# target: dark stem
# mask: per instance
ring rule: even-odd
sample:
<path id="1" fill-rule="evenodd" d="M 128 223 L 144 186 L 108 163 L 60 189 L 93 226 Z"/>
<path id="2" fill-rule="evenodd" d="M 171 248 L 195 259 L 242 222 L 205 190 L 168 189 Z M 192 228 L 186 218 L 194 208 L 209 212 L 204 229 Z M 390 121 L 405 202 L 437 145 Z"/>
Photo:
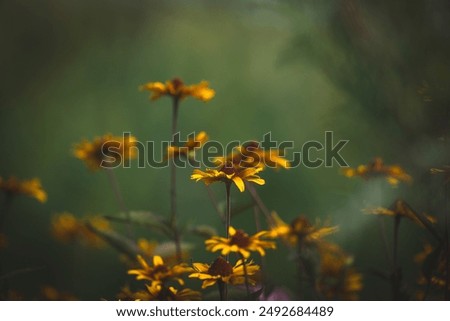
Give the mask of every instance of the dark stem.
<path id="1" fill-rule="evenodd" d="M 225 289 L 226 291 L 225 285 L 226 285 L 220 278 L 217 283 L 218 285 L 220 300 L 222 301 L 226 300 L 226 296 Z"/>
<path id="2" fill-rule="evenodd" d="M 242 254 L 241 256 L 243 267 L 244 273 L 245 287 L 246 285 L 247 298 L 250 299 L 250 290 L 249 286 L 248 277 L 247 268 L 244 256 Z"/>
<path id="3" fill-rule="evenodd" d="M 107 175 L 112 189 L 115 197 L 117 201 L 119 208 L 125 215 L 126 220 L 127 224 L 127 228 L 128 236 L 131 237 L 132 235 L 132 230 L 131 219 L 129 211 L 127 209 L 120 190 L 119 185 L 116 174 L 115 173 L 113 169 L 106 169 Z"/>
<path id="4" fill-rule="evenodd" d="M 450 261 L 449 242 L 449 225 L 448 227 L 449 222 L 448 218 L 449 214 L 448 201 L 448 183 L 446 183 L 444 190 L 445 203 L 444 205 L 445 211 L 444 216 L 445 232 L 444 230 L 445 238 L 445 260 L 446 268 L 445 285 L 444 300 L 449 300 L 450 272 L 450 264 L 449 259 Z"/>
<path id="5" fill-rule="evenodd" d="M 393 296 L 393 300 L 398 300 L 400 299 L 400 295 L 401 271 L 398 265 L 398 246 L 399 230 L 401 221 L 401 217 L 398 215 L 396 215 L 394 221 L 394 227 L 393 250 L 393 263 L 392 284 Z"/>
<path id="6" fill-rule="evenodd" d="M 4 201 L 0 214 L 0 233 L 4 232 L 3 231 L 6 220 L 6 218 L 10 210 L 11 206 L 14 196 L 12 193 L 7 192 L 5 195 Z"/>
<path id="7" fill-rule="evenodd" d="M 229 229 L 231 225 L 231 184 L 230 182 L 226 182 L 225 184 L 226 188 L 226 219 L 225 223 L 226 233 L 226 238 L 229 239 Z M 228 256 L 227 254 L 226 259 L 228 262 Z"/>
<path id="8" fill-rule="evenodd" d="M 181 246 L 180 241 L 180 237 L 176 221 L 177 217 L 176 187 L 176 168 L 174 159 L 170 163 L 170 219 L 169 223 L 172 230 L 176 249 L 176 253 L 177 261 L 181 263 L 182 257 Z M 174 142 L 177 131 L 177 126 L 179 103 L 179 97 L 173 97 L 172 127 L 171 136 L 172 143 Z"/>
<path id="9" fill-rule="evenodd" d="M 390 255 L 390 253 L 388 241 L 386 232 L 385 221 L 384 221 L 382 216 L 381 215 L 378 219 L 379 223 L 379 232 L 383 243 L 384 249 L 384 251 L 386 259 L 391 266 L 392 268 L 393 264 L 392 259 Z"/>

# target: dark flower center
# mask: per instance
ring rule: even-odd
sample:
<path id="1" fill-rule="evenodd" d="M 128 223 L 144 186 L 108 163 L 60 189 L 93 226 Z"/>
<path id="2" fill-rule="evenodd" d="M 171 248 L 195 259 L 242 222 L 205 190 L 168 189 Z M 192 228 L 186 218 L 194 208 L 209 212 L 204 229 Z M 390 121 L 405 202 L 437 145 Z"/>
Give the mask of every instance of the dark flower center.
<path id="1" fill-rule="evenodd" d="M 173 86 L 176 91 L 178 91 L 184 84 L 182 80 L 180 78 L 176 77 L 177 78 L 172 79 L 172 81 L 171 81 Z"/>
<path id="2" fill-rule="evenodd" d="M 224 164 L 220 170 L 220 171 L 226 174 L 227 175 L 235 174 L 236 173 L 236 169 L 234 167 L 232 162 L 227 162 L 225 165 Z"/>
<path id="3" fill-rule="evenodd" d="M 310 229 L 312 226 L 306 217 L 298 217 L 292 221 L 291 226 L 292 230 L 297 234 L 307 234 Z"/>
<path id="4" fill-rule="evenodd" d="M 157 275 L 158 274 L 165 274 L 170 271 L 166 265 L 158 265 L 154 267 L 152 272 L 150 273 L 150 277 L 153 277 Z"/>
<path id="5" fill-rule="evenodd" d="M 233 271 L 232 267 L 226 260 L 221 257 L 218 257 L 211 265 L 208 270 L 208 274 L 215 276 L 221 276 L 223 277 L 231 275 Z"/>
<path id="6" fill-rule="evenodd" d="M 233 235 L 230 240 L 230 244 L 235 245 L 236 245 L 241 248 L 245 248 L 250 245 L 250 239 L 248 235 L 249 234 L 247 234 L 241 230 L 237 230 L 236 232 L 237 233 Z"/>

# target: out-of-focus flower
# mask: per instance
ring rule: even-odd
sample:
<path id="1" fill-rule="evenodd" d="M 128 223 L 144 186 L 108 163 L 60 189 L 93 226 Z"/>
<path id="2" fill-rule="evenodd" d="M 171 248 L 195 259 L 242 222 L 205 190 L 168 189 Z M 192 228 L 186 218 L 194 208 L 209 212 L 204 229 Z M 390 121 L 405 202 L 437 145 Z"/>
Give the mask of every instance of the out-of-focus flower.
<path id="1" fill-rule="evenodd" d="M 338 226 L 328 227 L 320 227 L 312 225 L 306 217 L 300 216 L 296 218 L 289 224 L 285 223 L 278 215 L 276 212 L 272 212 L 271 216 L 273 224 L 268 236 L 274 238 L 280 238 L 286 241 L 289 245 L 294 246 L 299 242 L 306 243 L 312 243 L 320 241 L 324 237 L 330 234 L 334 233 L 338 230 Z"/>
<path id="2" fill-rule="evenodd" d="M 73 153 L 75 157 L 83 161 L 90 170 L 97 170 L 103 168 L 114 168 L 124 163 L 124 161 L 132 159 L 136 157 L 136 150 L 135 148 L 137 140 L 134 136 L 129 135 L 121 137 L 110 134 L 107 134 L 100 137 L 97 137 L 92 141 L 85 140 L 75 145 Z"/>
<path id="3" fill-rule="evenodd" d="M 382 158 L 376 157 L 373 162 L 367 165 L 360 165 L 356 168 L 346 168 L 342 170 L 342 171 L 345 176 L 350 178 L 355 177 L 361 177 L 367 180 L 372 178 L 379 177 L 385 177 L 389 184 L 393 186 L 397 186 L 400 182 L 404 182 L 408 183 L 412 182 L 412 177 L 403 170 L 400 166 L 396 165 L 385 165 Z"/>
<path id="4" fill-rule="evenodd" d="M 20 181 L 15 177 L 10 177 L 9 179 L 5 180 L 0 177 L 0 190 L 4 191 L 6 194 L 13 195 L 25 195 L 35 199 L 44 204 L 47 200 L 47 194 L 43 188 L 39 179 L 37 178 L 32 179 L 28 180 L 24 180 Z"/>
<path id="5" fill-rule="evenodd" d="M 221 166 L 228 163 L 231 163 L 238 167 L 267 167 L 279 169 L 280 168 L 284 168 L 286 169 L 290 167 L 289 161 L 284 158 L 280 155 L 280 150 L 276 149 L 270 149 L 268 150 L 261 148 L 259 143 L 251 141 L 245 144 L 234 149 L 230 154 L 225 157 L 219 157 L 215 158 L 215 163 Z"/>
<path id="6" fill-rule="evenodd" d="M 321 242 L 318 247 L 320 258 L 320 270 L 318 283 L 318 287 L 321 293 L 329 300 L 358 300 L 358 294 L 361 290 L 363 286 L 362 279 L 362 275 L 355 270 L 352 266 L 353 258 L 342 250 L 338 245 L 327 242 Z"/>
<path id="7" fill-rule="evenodd" d="M 363 211 L 369 214 L 389 216 L 394 217 L 403 217 L 407 218 L 423 228 L 424 226 L 423 222 L 419 219 L 419 215 L 404 201 L 399 199 L 395 201 L 393 205 L 389 208 L 385 208 L 381 207 L 365 209 Z M 423 219 L 428 221 L 428 223 L 433 224 L 437 222 L 436 218 L 433 216 L 425 214 L 420 215 Z"/>
<path id="8" fill-rule="evenodd" d="M 150 82 L 141 86 L 140 89 L 150 91 L 151 93 L 150 100 L 156 100 L 163 96 L 170 96 L 176 99 L 183 99 L 190 96 L 199 100 L 206 102 L 212 99 L 215 95 L 215 91 L 209 87 L 209 83 L 206 81 L 201 81 L 200 83 L 191 85 L 185 85 L 183 81 L 177 77 L 173 79 L 165 82 L 166 83 L 158 82 Z"/>
<path id="9" fill-rule="evenodd" d="M 181 285 L 184 285 L 184 280 L 180 276 L 187 273 L 192 272 L 192 268 L 183 263 L 171 266 L 164 264 L 163 259 L 159 256 L 155 255 L 153 258 L 153 266 L 150 266 L 142 256 L 138 255 L 137 259 L 142 269 L 132 269 L 127 272 L 131 275 L 136 275 L 136 280 L 145 280 L 150 281 L 152 286 L 156 284 L 160 284 L 165 281 L 172 280 L 177 282 Z"/>
<path id="10" fill-rule="evenodd" d="M 265 180 L 256 175 L 264 169 L 262 167 L 250 168 L 237 168 L 230 164 L 226 164 L 218 170 L 214 169 L 208 169 L 204 172 L 200 170 L 196 169 L 192 172 L 191 179 L 198 181 L 203 181 L 207 185 L 212 183 L 221 181 L 222 182 L 229 183 L 233 182 L 238 188 L 242 193 L 245 189 L 245 185 L 244 181 L 247 181 L 255 183 L 259 185 L 265 185 Z"/>
<path id="11" fill-rule="evenodd" d="M 237 230 L 230 226 L 229 229 L 229 234 L 230 238 L 226 238 L 215 236 L 205 241 L 206 249 L 212 252 L 221 251 L 221 255 L 227 255 L 232 252 L 241 254 L 244 258 L 248 258 L 251 252 L 257 251 L 261 256 L 265 256 L 265 249 L 275 249 L 276 247 L 275 243 L 273 242 L 261 239 L 269 233 L 268 231 L 261 231 L 251 236 L 241 230 Z"/>
<path id="12" fill-rule="evenodd" d="M 95 247 L 100 247 L 104 245 L 104 241 L 89 229 L 86 226 L 85 222 L 77 219 L 73 214 L 66 212 L 53 216 L 52 223 L 52 233 L 55 238 L 63 242 L 68 242 L 78 240 Z M 92 217 L 87 219 L 90 224 L 97 229 L 102 230 L 110 230 L 110 224 L 106 219 L 99 217 Z"/>
<path id="13" fill-rule="evenodd" d="M 146 286 L 149 294 L 148 300 L 167 301 L 197 301 L 201 299 L 201 295 L 199 291 L 194 291 L 188 288 L 186 288 L 179 290 L 174 287 L 165 287 L 158 283 L 154 283 L 154 284 Z"/>
<path id="14" fill-rule="evenodd" d="M 62 292 L 51 286 L 47 285 L 41 288 L 41 293 L 44 300 L 53 301 L 74 301 L 78 299 L 75 296 L 71 294 L 66 292 Z"/>
<path id="15" fill-rule="evenodd" d="M 167 157 L 170 158 L 174 158 L 182 156 L 187 157 L 192 157 L 192 156 L 196 149 L 200 148 L 208 139 L 208 136 L 205 131 L 202 131 L 195 136 L 196 137 L 190 138 L 189 138 L 185 145 L 181 146 L 182 147 L 174 146 L 169 146 L 167 150 Z"/>
<path id="16" fill-rule="evenodd" d="M 211 265 L 202 263 L 193 263 L 193 268 L 195 272 L 189 275 L 189 278 L 197 278 L 203 281 L 202 285 L 202 289 L 213 285 L 220 282 L 236 285 L 245 284 L 245 278 L 243 260 L 238 260 L 234 267 L 222 257 L 218 257 Z M 257 274 L 261 268 L 250 261 L 246 261 L 245 264 L 247 275 L 247 280 L 250 285 L 255 285 L 257 282 Z"/>

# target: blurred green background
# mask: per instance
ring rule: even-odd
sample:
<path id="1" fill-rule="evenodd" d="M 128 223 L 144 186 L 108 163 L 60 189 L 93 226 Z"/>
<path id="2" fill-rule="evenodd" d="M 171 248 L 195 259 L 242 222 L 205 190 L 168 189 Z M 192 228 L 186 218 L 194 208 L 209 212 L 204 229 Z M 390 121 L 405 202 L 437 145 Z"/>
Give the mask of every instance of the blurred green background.
<path id="1" fill-rule="evenodd" d="M 333 131 L 336 139 L 350 139 L 342 154 L 351 167 L 369 162 L 376 156 L 383 157 L 388 164 L 399 164 L 414 177 L 414 184 L 393 189 L 385 184 L 344 178 L 337 167 L 313 169 L 301 167 L 285 171 L 267 171 L 262 174 L 267 184 L 257 188 L 269 208 L 276 210 L 287 222 L 302 212 L 311 219 L 320 218 L 340 226 L 339 234 L 330 238 L 355 256 L 356 268 L 365 273 L 362 299 L 386 299 L 389 286 L 367 272 L 373 267 L 386 268 L 375 219 L 360 212 L 366 206 L 389 206 L 396 197 L 404 197 L 418 212 L 427 211 L 441 219 L 444 212 L 441 180 L 429 175 L 429 168 L 449 163 L 450 5 L 446 0 L 382 1 L 268 1 L 121 1 L 17 0 L 0 2 L 1 72 L 0 98 L 1 140 L 0 176 L 39 177 L 49 195 L 48 202 L 42 205 L 31 199 L 22 198 L 16 202 L 6 224 L 9 246 L 4 264 L 6 270 L 12 271 L 26 267 L 45 267 L 13 279 L 11 285 L 27 298 L 37 298 L 41 285 L 49 284 L 83 299 L 113 298 L 123 284 L 131 279 L 113 249 L 96 250 L 76 244 L 64 245 L 55 241 L 49 233 L 51 218 L 56 212 L 69 211 L 81 217 L 91 213 L 113 215 L 119 211 L 105 173 L 92 173 L 70 153 L 74 143 L 110 132 L 118 136 L 126 130 L 142 141 L 168 140 L 170 133 L 170 102 L 167 98 L 149 103 L 147 93 L 138 92 L 139 85 L 151 81 L 164 81 L 177 76 L 192 84 L 207 79 L 218 94 L 207 104 L 191 99 L 182 102 L 179 124 L 182 134 L 204 130 L 214 139 L 224 143 L 233 140 L 261 139 L 264 133 L 271 131 L 273 139 L 294 141 L 297 152 L 307 140 L 324 140 L 324 131 Z M 165 215 L 169 210 L 169 170 L 133 167 L 116 171 L 127 206 L 137 210 L 150 210 Z M 188 179 L 192 169 L 181 169 L 179 173 L 179 204 L 181 221 L 190 224 L 211 224 L 220 230 L 220 223 L 202 185 Z M 400 260 L 407 267 L 405 279 L 414 282 L 419 271 L 412 258 L 427 237 L 425 230 L 406 224 L 402 226 Z M 286 259 L 281 267 L 278 253 L 268 253 L 269 270 L 277 284 L 288 285 L 295 276 L 295 265 Z M 238 216 L 232 224 L 255 231 L 250 210 Z M 209 260 L 213 257 L 200 247 L 193 254 L 193 261 Z M 234 190 L 233 195 L 236 204 L 245 204 L 251 198 Z M 212 186 L 222 199 L 222 186 Z M 189 241 L 201 245 L 200 239 L 188 236 Z M 281 256 L 289 256 L 283 248 Z"/>

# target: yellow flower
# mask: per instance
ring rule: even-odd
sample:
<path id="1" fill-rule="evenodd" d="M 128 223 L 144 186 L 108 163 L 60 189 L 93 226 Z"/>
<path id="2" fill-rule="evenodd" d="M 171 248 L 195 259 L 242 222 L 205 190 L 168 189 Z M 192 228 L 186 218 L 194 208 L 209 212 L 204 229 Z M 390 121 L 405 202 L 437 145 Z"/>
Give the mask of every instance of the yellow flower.
<path id="1" fill-rule="evenodd" d="M 78 240 L 85 242 L 91 246 L 100 247 L 104 245 L 104 241 L 89 229 L 86 226 L 84 222 L 77 219 L 72 213 L 65 212 L 55 216 L 52 220 L 52 233 L 55 238 L 63 242 L 66 242 Z M 100 217 L 93 217 L 88 219 L 90 224 L 97 229 L 102 230 L 109 230 L 110 226 L 109 221 Z"/>
<path id="2" fill-rule="evenodd" d="M 54 301 L 74 301 L 78 299 L 73 295 L 69 293 L 63 292 L 62 292 L 51 286 L 47 285 L 41 288 L 41 293 L 42 295 L 45 300 Z"/>
<path id="3" fill-rule="evenodd" d="M 148 291 L 148 295 L 147 300 L 168 301 L 187 301 L 200 300 L 201 296 L 200 292 L 196 291 L 186 288 L 179 290 L 173 287 L 165 287 L 158 283 L 154 283 L 154 284 L 146 286 Z"/>
<path id="4" fill-rule="evenodd" d="M 92 141 L 85 140 L 75 145 L 74 152 L 75 157 L 85 162 L 87 167 L 92 170 L 97 170 L 101 168 L 107 168 L 116 167 L 123 163 L 126 160 L 132 159 L 136 157 L 136 151 L 135 147 L 137 142 L 136 138 L 130 135 L 124 137 L 114 136 L 110 134 L 107 134 L 101 137 L 97 137 Z"/>
<path id="5" fill-rule="evenodd" d="M 267 167 L 279 169 L 280 168 L 284 168 L 286 169 L 290 167 L 289 161 L 282 157 L 278 149 L 274 149 L 266 150 L 260 147 L 260 143 L 253 141 L 238 147 L 234 150 L 226 157 L 218 157 L 215 159 L 215 163 L 222 166 L 227 163 L 231 163 L 237 167 Z"/>
<path id="6" fill-rule="evenodd" d="M 206 81 L 202 81 L 198 84 L 189 85 L 185 85 L 183 81 L 179 78 L 175 78 L 165 83 L 160 82 L 150 82 L 141 86 L 140 89 L 143 90 L 147 90 L 152 93 L 150 97 L 151 100 L 156 100 L 163 96 L 170 96 L 176 99 L 183 99 L 189 96 L 193 97 L 202 101 L 206 102 L 212 99 L 215 95 L 215 91 L 209 87 L 209 83 Z"/>
<path id="7" fill-rule="evenodd" d="M 154 256 L 155 252 L 155 250 L 157 247 L 157 242 L 153 241 L 148 241 L 148 240 L 144 238 L 140 238 L 137 242 L 137 245 L 141 253 L 146 257 L 150 257 Z"/>
<path id="8" fill-rule="evenodd" d="M 270 232 L 266 231 L 261 231 L 252 236 L 250 236 L 242 230 L 237 230 L 230 226 L 229 231 L 230 238 L 229 239 L 221 237 L 215 236 L 205 241 L 206 249 L 212 252 L 221 251 L 221 255 L 227 255 L 232 252 L 241 254 L 244 258 L 248 258 L 251 252 L 257 251 L 261 256 L 265 256 L 265 249 L 275 249 L 276 246 L 274 242 L 259 239 L 265 236 Z"/>
<path id="9" fill-rule="evenodd" d="M 79 234 L 80 226 L 78 221 L 75 216 L 69 213 L 65 212 L 55 217 L 52 220 L 52 233 L 54 237 L 63 242 L 71 241 L 77 238 Z"/>
<path id="10" fill-rule="evenodd" d="M 238 260 L 234 267 L 221 257 L 219 257 L 210 265 L 202 263 L 193 263 L 193 268 L 195 272 L 189 275 L 189 278 L 197 278 L 203 281 L 202 285 L 202 289 L 213 285 L 219 282 L 235 285 L 244 284 L 245 282 L 245 278 L 243 260 Z M 258 276 L 257 274 L 261 268 L 250 261 L 245 262 L 248 283 L 251 285 L 256 285 Z"/>
<path id="11" fill-rule="evenodd" d="M 181 285 L 184 285 L 184 280 L 179 277 L 186 273 L 192 272 L 192 268 L 188 267 L 187 265 L 182 263 L 177 265 L 171 266 L 166 265 L 161 257 L 156 255 L 153 258 L 153 266 L 148 265 L 148 263 L 144 260 L 142 256 L 138 255 L 137 259 L 142 268 L 140 269 L 132 269 L 127 272 L 131 275 L 136 275 L 136 280 L 145 280 L 150 281 L 152 285 L 156 284 L 161 283 L 167 280 L 173 280 L 177 282 Z"/>
<path id="12" fill-rule="evenodd" d="M 420 252 L 414 256 L 414 261 L 417 263 L 423 263 L 426 259 L 433 251 L 434 249 L 432 245 L 428 243 L 425 243 L 423 247 L 423 251 L 421 252 Z"/>
<path id="13" fill-rule="evenodd" d="M 408 183 L 412 182 L 412 177 L 403 170 L 400 166 L 396 165 L 385 165 L 382 158 L 376 157 L 373 162 L 367 165 L 360 165 L 356 168 L 346 168 L 342 170 L 344 175 L 349 178 L 358 176 L 367 179 L 378 177 L 385 177 L 389 184 L 393 186 L 397 186 L 400 182 L 404 182 Z"/>
<path id="14" fill-rule="evenodd" d="M 37 178 L 26 180 L 21 181 L 14 177 L 11 177 L 7 180 L 3 180 L 0 176 L 0 190 L 2 190 L 6 193 L 12 195 L 25 195 L 34 198 L 40 202 L 44 204 L 47 200 L 47 193 L 43 189 L 40 180 Z"/>
<path id="15" fill-rule="evenodd" d="M 289 245 L 294 246 L 299 242 L 308 243 L 312 243 L 320 241 L 323 237 L 336 232 L 339 228 L 337 226 L 331 227 L 318 227 L 314 226 L 310 223 L 308 219 L 302 216 L 298 217 L 291 222 L 291 224 L 286 223 L 280 218 L 276 212 L 272 212 L 271 219 L 272 217 L 272 227 L 268 235 L 269 237 L 276 238 L 281 238 L 285 240 Z"/>
<path id="16" fill-rule="evenodd" d="M 409 219 L 418 225 L 424 227 L 423 222 L 418 218 L 418 214 L 403 200 L 396 200 L 393 205 L 389 208 L 380 207 L 374 208 L 364 209 L 364 213 L 365 212 L 369 214 L 389 216 L 394 217 L 404 217 Z M 437 222 L 436 218 L 430 215 L 424 214 L 423 213 L 422 217 L 429 222 L 427 223 L 433 224 Z"/>
<path id="17" fill-rule="evenodd" d="M 250 168 L 237 168 L 228 163 L 218 170 L 214 169 L 208 169 L 204 172 L 200 170 L 196 169 L 192 172 L 191 179 L 198 181 L 203 181 L 207 185 L 216 182 L 221 181 L 227 183 L 233 182 L 238 188 L 242 193 L 245 189 L 245 185 L 244 180 L 246 181 L 253 182 L 259 185 L 265 185 L 265 179 L 260 178 L 257 174 L 264 169 L 262 167 Z"/>
<path id="18" fill-rule="evenodd" d="M 321 242 L 318 247 L 320 258 L 320 270 L 318 284 L 319 289 L 325 296 L 329 300 L 358 300 L 358 292 L 360 292 L 363 286 L 362 281 L 362 275 L 355 270 L 352 266 L 353 258 L 342 250 L 338 245 L 326 242 Z"/>
<path id="19" fill-rule="evenodd" d="M 176 146 L 169 146 L 167 150 L 167 157 L 170 158 L 178 157 L 183 156 L 188 157 L 192 156 L 192 153 L 194 153 L 196 149 L 200 148 L 208 139 L 208 136 L 205 131 L 202 131 L 193 138 L 189 138 L 185 145 L 180 147 Z"/>

